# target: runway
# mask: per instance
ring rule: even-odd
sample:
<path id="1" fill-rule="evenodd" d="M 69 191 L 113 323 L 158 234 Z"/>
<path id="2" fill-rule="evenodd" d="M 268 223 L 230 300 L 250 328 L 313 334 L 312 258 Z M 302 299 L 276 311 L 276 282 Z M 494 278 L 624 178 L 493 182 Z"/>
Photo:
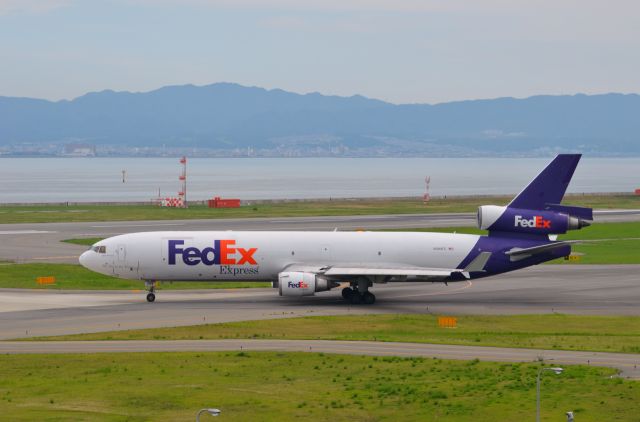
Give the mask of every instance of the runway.
<path id="1" fill-rule="evenodd" d="M 363 230 L 427 228 L 436 227 L 456 227 L 475 226 L 475 213 L 445 213 L 441 214 L 417 214 L 309 217 L 294 217 L 187 220 L 89 222 L 67 223 L 46 223 L 0 224 L 0 260 L 22 262 L 77 263 L 78 257 L 87 247 L 59 242 L 64 239 L 88 237 L 107 237 L 127 233 L 145 231 L 186 230 L 317 230 L 321 231 L 334 230 Z M 640 210 L 595 210 L 595 223 L 604 222 L 640 221 Z"/>
<path id="2" fill-rule="evenodd" d="M 151 340 L 107 341 L 30 342 L 8 342 L 0 341 L 0 353 L 7 354 L 72 353 L 123 353 L 146 352 L 178 352 L 182 351 L 205 352 L 228 351 L 272 351 L 328 353 L 379 356 L 421 357 L 461 360 L 471 360 L 475 359 L 498 362 L 538 362 L 543 361 L 550 365 L 587 365 L 612 367 L 618 369 L 622 377 L 636 379 L 640 379 L 640 355 L 633 354 L 527 349 L 406 343 L 359 341 L 299 340 L 260 340 L 244 339 L 242 340 L 211 340 L 155 341 Z"/>
<path id="3" fill-rule="evenodd" d="M 640 265 L 600 265 L 578 266 L 543 265 L 472 282 L 451 283 L 447 286 L 439 283 L 392 283 L 385 285 L 375 285 L 372 290 L 378 299 L 375 305 L 349 305 L 342 300 L 339 290 L 323 292 L 311 297 L 294 298 L 278 296 L 276 289 L 158 291 L 156 303 L 147 303 L 143 291 L 69 291 L 0 289 L 0 340 L 28 337 L 224 322 L 322 315 L 344 315 L 382 313 L 429 313 L 441 315 L 480 314 L 530 314 L 557 313 L 603 315 L 640 315 Z"/>

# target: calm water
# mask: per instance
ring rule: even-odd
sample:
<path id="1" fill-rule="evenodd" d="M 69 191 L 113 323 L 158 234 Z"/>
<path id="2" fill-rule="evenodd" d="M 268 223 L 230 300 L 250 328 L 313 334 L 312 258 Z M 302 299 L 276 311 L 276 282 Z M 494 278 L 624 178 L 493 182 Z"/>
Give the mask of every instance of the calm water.
<path id="1" fill-rule="evenodd" d="M 188 160 L 188 199 L 193 200 L 217 196 L 247 199 L 412 196 L 421 196 L 424 192 L 424 177 L 431 175 L 431 195 L 510 194 L 519 192 L 550 160 L 537 158 L 433 158 L 239 158 L 205 158 Z M 177 158 L 2 158 L 0 162 L 0 202 L 125 201 L 144 201 L 157 196 L 159 188 L 163 196 L 175 196 L 181 184 L 178 179 L 181 169 Z M 640 187 L 640 158 L 583 158 L 569 188 L 569 192 L 626 192 Z M 122 183 L 122 170 L 126 170 L 126 182 Z"/>

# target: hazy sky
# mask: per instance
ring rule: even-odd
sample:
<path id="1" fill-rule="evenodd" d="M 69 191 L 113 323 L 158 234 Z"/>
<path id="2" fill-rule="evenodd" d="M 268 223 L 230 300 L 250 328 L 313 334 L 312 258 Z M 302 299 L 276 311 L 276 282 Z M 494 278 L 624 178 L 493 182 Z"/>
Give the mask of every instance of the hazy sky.
<path id="1" fill-rule="evenodd" d="M 398 103 L 444 101 L 507 96 L 524 97 L 537 94 L 558 94 L 620 92 L 640 92 L 640 3 L 636 0 L 503 0 L 129 0 L 0 0 L 0 95 L 63 99 L 105 89 L 147 91 L 166 85 L 190 83 L 200 85 L 224 81 L 303 93 L 316 91 L 346 96 L 358 94 Z"/>

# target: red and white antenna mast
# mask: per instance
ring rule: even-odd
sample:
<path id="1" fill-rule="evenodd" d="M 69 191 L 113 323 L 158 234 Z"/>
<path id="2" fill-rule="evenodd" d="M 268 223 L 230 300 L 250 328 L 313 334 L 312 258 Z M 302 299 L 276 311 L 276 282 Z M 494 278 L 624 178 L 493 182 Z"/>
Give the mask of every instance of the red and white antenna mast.
<path id="1" fill-rule="evenodd" d="M 423 196 L 423 203 L 426 205 L 430 200 L 430 195 L 429 191 L 430 187 L 430 176 L 426 176 L 425 179 L 425 192 Z"/>
<path id="2" fill-rule="evenodd" d="M 180 164 L 182 165 L 182 172 L 178 179 L 182 182 L 181 186 L 181 190 L 177 193 L 182 200 L 182 208 L 187 208 L 187 159 L 184 155 L 180 160 Z"/>

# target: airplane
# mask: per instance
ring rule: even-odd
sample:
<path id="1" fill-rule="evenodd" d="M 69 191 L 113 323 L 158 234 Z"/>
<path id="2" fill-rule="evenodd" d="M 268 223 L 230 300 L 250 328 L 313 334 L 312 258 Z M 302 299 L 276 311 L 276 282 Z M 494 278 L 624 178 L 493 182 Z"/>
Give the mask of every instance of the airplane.
<path id="1" fill-rule="evenodd" d="M 80 256 L 80 264 L 95 272 L 120 278 L 145 281 L 148 302 L 154 302 L 156 281 L 270 281 L 282 296 L 309 296 L 348 284 L 342 291 L 343 299 L 352 304 L 373 304 L 377 298 L 369 290 L 374 284 L 403 281 L 430 282 L 454 282 L 482 278 L 527 267 L 570 255 L 572 241 L 557 241 L 557 235 L 588 226 L 593 219 L 592 208 L 560 205 L 580 158 L 581 154 L 559 154 L 506 206 L 485 205 L 479 207 L 477 214 L 478 228 L 488 231 L 487 235 L 456 234 L 427 232 L 358 232 L 224 231 L 165 231 L 124 234 L 101 240 Z"/>

